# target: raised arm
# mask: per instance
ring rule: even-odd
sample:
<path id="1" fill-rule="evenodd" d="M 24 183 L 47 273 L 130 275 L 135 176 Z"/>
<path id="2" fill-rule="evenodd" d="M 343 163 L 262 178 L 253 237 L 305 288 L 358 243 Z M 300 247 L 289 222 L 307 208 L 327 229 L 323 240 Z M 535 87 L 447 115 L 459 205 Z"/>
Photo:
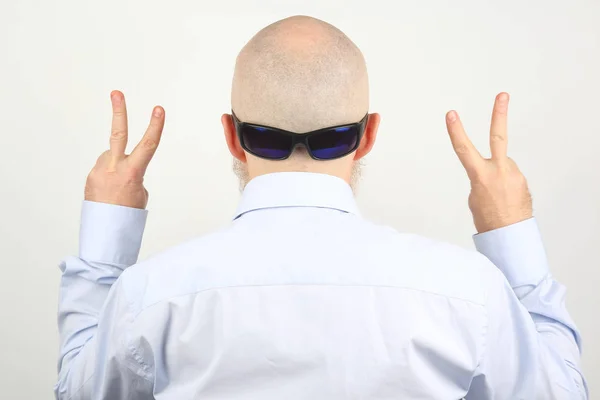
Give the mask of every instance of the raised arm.
<path id="1" fill-rule="evenodd" d="M 550 275 L 540 234 L 532 214 L 532 204 L 526 180 L 514 161 L 507 156 L 507 117 L 509 97 L 507 93 L 500 93 L 496 98 L 492 115 L 490 134 L 491 159 L 484 159 L 470 142 L 456 111 L 447 113 L 446 122 L 453 147 L 471 182 L 469 204 L 478 234 L 474 238 L 477 249 L 491 260 L 502 274 L 498 274 L 485 283 L 489 287 L 487 306 L 488 324 L 484 341 L 484 349 L 467 398 L 472 399 L 587 399 L 588 392 L 580 367 L 581 337 L 565 306 L 565 288 Z"/>
<path id="2" fill-rule="evenodd" d="M 161 138 L 165 115 L 162 107 L 155 107 L 149 126 L 143 138 L 130 155 L 125 154 L 128 138 L 126 105 L 123 94 L 117 91 L 111 94 L 113 118 L 109 150 L 102 154 L 87 178 L 81 223 L 79 256 L 66 258 L 61 264 L 62 273 L 58 314 L 60 345 L 58 367 L 59 375 L 55 390 L 56 399 L 125 398 L 148 398 L 148 390 L 152 389 L 135 368 L 135 355 L 131 354 L 126 343 L 126 331 L 130 322 L 128 300 L 125 291 L 117 281 L 126 268 L 136 263 L 146 219 L 147 192 L 143 184 L 144 174 Z"/>

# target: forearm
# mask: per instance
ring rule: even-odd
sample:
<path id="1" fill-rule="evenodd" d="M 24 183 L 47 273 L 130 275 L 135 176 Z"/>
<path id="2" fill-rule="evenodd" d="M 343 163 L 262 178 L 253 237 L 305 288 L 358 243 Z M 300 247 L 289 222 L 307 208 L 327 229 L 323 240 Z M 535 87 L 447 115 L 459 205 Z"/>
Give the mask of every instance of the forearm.
<path id="1" fill-rule="evenodd" d="M 497 310 L 493 309 L 495 313 L 504 313 L 500 309 L 513 302 L 519 305 L 505 315 L 507 321 L 514 326 L 515 340 L 523 342 L 516 346 L 515 355 L 528 354 L 527 363 L 523 368 L 532 368 L 538 378 L 538 395 L 548 392 L 567 390 L 579 394 L 581 398 L 586 398 L 587 390 L 580 366 L 581 339 L 578 329 L 568 313 L 565 303 L 565 288 L 550 275 L 542 241 L 535 219 L 530 219 L 520 223 L 483 234 L 475 236 L 475 243 L 478 250 L 489 258 L 504 275 L 510 286 L 505 289 L 507 293 L 499 292 L 498 297 L 506 297 Z M 509 326 L 499 326 L 498 330 L 508 335 L 511 330 Z M 509 356 L 508 349 L 504 349 Z"/>
<path id="2" fill-rule="evenodd" d="M 137 261 L 146 219 L 146 211 L 142 210 L 99 203 L 84 202 L 82 213 L 79 256 L 66 258 L 60 265 L 62 272 L 58 313 L 58 325 L 60 340 L 60 346 L 58 367 L 59 371 L 59 381 L 69 370 L 71 364 L 83 347 L 96 333 L 98 321 L 111 287 L 125 269 Z"/>
<path id="3" fill-rule="evenodd" d="M 546 369 L 546 378 L 547 382 L 557 381 L 556 373 L 562 374 L 575 390 L 584 400 L 588 396 L 586 383 L 582 373 L 580 360 L 581 350 L 581 337 L 578 329 L 567 310 L 565 301 L 566 289 L 563 285 L 555 281 L 549 273 L 535 288 L 519 299 L 521 303 L 527 311 L 534 322 L 540 345 L 540 356 L 539 363 L 541 367 Z"/>

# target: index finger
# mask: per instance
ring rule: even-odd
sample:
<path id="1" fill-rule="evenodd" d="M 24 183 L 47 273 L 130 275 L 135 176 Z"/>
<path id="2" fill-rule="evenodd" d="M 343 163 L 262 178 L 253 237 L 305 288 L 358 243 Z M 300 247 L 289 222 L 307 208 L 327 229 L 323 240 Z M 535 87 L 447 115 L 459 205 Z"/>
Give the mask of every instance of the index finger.
<path id="1" fill-rule="evenodd" d="M 150 123 L 142 139 L 134 149 L 129 157 L 130 162 L 137 168 L 138 168 L 144 172 L 156 151 L 161 139 L 165 118 L 165 113 L 163 108 L 159 106 L 156 106 L 153 111 Z"/>
<path id="2" fill-rule="evenodd" d="M 114 158 L 119 158 L 124 156 L 127 144 L 128 132 L 127 113 L 124 95 L 119 91 L 113 91 L 111 94 L 111 99 L 113 114 L 110 141 L 110 151 Z"/>
<path id="3" fill-rule="evenodd" d="M 484 159 L 477 150 L 468 137 L 456 111 L 451 111 L 447 113 L 446 118 L 447 129 L 455 152 L 466 171 L 470 179 L 475 177 L 477 172 L 483 163 Z"/>
<path id="4" fill-rule="evenodd" d="M 503 92 L 496 97 L 492 114 L 490 133 L 490 147 L 493 160 L 503 161 L 507 159 L 507 146 L 508 142 L 507 131 L 507 117 L 509 98 L 509 94 Z"/>

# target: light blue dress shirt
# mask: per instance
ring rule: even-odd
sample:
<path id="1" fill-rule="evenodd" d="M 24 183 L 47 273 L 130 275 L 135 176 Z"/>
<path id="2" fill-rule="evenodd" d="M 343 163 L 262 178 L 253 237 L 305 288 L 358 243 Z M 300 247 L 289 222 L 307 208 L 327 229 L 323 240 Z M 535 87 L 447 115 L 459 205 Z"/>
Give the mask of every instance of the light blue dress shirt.
<path id="1" fill-rule="evenodd" d="M 58 399 L 275 399 L 279 400 L 392 399 L 586 399 L 587 391 L 580 367 L 580 334 L 565 308 L 565 288 L 551 278 L 535 219 L 474 236 L 478 253 L 374 224 L 360 216 L 350 187 L 340 179 L 326 175 L 303 173 L 279 173 L 254 178 L 245 189 L 234 221 L 221 231 L 189 241 L 136 265 L 147 213 L 143 210 L 89 202 L 83 204 L 79 257 L 67 258 L 62 264 L 59 311 L 60 348 L 59 377 L 54 391 Z"/>

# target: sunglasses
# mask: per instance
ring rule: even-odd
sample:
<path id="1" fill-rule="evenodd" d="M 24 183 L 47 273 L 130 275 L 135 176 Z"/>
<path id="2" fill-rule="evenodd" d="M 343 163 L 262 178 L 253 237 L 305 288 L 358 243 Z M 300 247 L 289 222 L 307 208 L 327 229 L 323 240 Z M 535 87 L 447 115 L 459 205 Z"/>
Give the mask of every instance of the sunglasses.
<path id="1" fill-rule="evenodd" d="M 364 133 L 368 116 L 368 112 L 360 122 L 325 128 L 301 134 L 291 132 L 271 127 L 242 122 L 237 117 L 232 111 L 235 128 L 242 148 L 248 152 L 260 158 L 271 160 L 285 160 L 291 155 L 298 144 L 302 144 L 313 159 L 318 160 L 331 160 L 343 157 L 351 153 L 357 149 Z"/>

